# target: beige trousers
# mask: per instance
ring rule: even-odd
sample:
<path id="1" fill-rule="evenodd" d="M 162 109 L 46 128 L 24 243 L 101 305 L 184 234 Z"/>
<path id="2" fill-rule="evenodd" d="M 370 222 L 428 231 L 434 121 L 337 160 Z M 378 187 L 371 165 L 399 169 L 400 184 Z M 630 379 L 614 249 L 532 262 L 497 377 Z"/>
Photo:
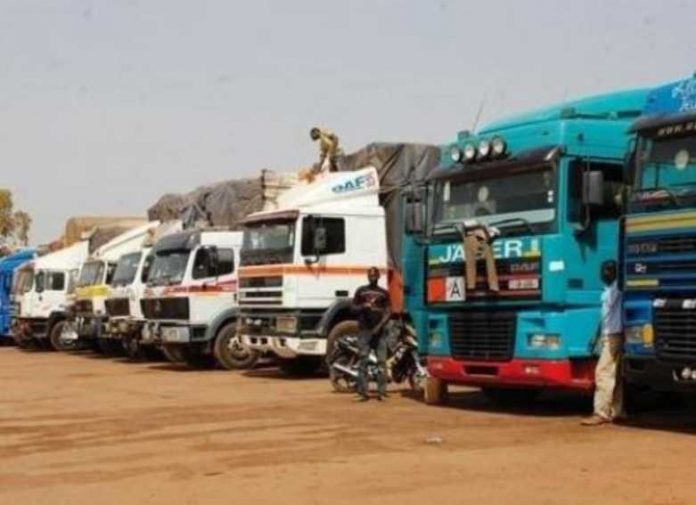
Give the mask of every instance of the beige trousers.
<path id="1" fill-rule="evenodd" d="M 620 367 L 623 343 L 623 338 L 621 334 L 602 335 L 601 342 L 601 353 L 595 371 L 594 414 L 611 421 L 618 416 L 623 416 L 623 394 L 620 376 L 621 372 Z"/>

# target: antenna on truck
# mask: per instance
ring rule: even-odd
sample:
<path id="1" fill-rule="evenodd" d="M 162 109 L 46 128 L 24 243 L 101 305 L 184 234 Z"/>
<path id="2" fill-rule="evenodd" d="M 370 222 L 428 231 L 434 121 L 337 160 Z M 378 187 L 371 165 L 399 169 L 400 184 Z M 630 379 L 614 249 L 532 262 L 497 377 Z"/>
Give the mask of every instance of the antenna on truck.
<path id="1" fill-rule="evenodd" d="M 480 120 L 483 112 L 486 100 L 485 94 L 479 106 L 471 131 L 474 133 L 476 132 L 476 128 L 479 123 Z"/>

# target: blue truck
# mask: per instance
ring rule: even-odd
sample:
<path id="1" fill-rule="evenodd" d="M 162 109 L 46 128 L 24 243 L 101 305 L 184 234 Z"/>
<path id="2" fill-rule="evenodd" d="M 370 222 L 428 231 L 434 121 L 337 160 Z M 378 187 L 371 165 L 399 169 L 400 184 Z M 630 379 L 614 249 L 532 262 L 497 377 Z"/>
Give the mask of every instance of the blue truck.
<path id="1" fill-rule="evenodd" d="M 34 249 L 24 249 L 4 257 L 0 258 L 0 343 L 4 341 L 12 341 L 11 333 L 12 307 L 11 296 L 15 269 L 24 263 L 33 259 L 37 255 Z"/>
<path id="2" fill-rule="evenodd" d="M 500 401 L 530 399 L 546 388 L 591 391 L 594 385 L 595 343 L 599 328 L 601 283 L 600 266 L 607 259 L 619 260 L 621 198 L 626 176 L 626 155 L 631 140 L 630 127 L 644 110 L 647 90 L 630 90 L 578 100 L 492 124 L 475 134 L 461 132 L 454 143 L 443 147 L 442 167 L 430 176 L 427 189 L 428 206 L 425 247 L 424 275 L 427 316 L 425 348 L 430 376 L 426 389 L 426 403 L 437 404 L 446 400 L 449 383 L 479 387 L 488 395 Z M 471 249 L 464 245 L 475 231 L 487 248 Z"/>
<path id="3" fill-rule="evenodd" d="M 630 390 L 639 390 L 696 392 L 696 76 L 656 88 L 649 94 L 644 115 L 632 126 L 637 138 L 631 164 L 633 186 L 628 200 L 624 228 L 624 311 L 626 344 L 623 362 L 623 376 Z"/>

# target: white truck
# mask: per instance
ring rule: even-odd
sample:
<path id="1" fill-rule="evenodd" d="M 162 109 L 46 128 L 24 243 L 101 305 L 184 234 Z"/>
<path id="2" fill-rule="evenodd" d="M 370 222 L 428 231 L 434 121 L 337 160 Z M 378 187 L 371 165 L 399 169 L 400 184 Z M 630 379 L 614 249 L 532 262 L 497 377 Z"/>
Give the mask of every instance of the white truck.
<path id="1" fill-rule="evenodd" d="M 181 220 L 164 222 L 157 227 L 150 228 L 144 238 L 141 249 L 124 255 L 119 259 L 111 281 L 105 305 L 108 316 L 107 333 L 114 341 L 120 341 L 128 356 L 134 359 L 148 357 L 159 358 L 159 351 L 152 345 L 143 345 L 142 333 L 145 323 L 145 318 L 142 312 L 141 303 L 154 257 L 152 247 L 158 239 L 169 234 L 181 231 Z"/>
<path id="2" fill-rule="evenodd" d="M 122 345 L 120 341 L 113 338 L 113 334 L 109 333 L 106 326 L 108 319 L 106 300 L 109 293 L 109 285 L 113 280 L 119 260 L 124 255 L 139 252 L 150 231 L 156 228 L 161 223 L 153 221 L 130 229 L 120 234 L 97 249 L 84 263 L 81 268 L 75 291 L 75 301 L 73 307 L 72 322 L 74 331 L 72 335 L 77 339 L 77 347 L 93 347 L 102 352 L 122 352 Z M 69 339 L 67 331 L 63 336 L 66 344 Z"/>
<path id="3" fill-rule="evenodd" d="M 87 241 L 81 241 L 63 249 L 42 256 L 24 265 L 18 270 L 14 298 L 14 307 L 13 336 L 19 346 L 26 347 L 32 345 L 57 350 L 61 349 L 61 338 L 67 318 L 68 295 L 81 265 L 87 257 L 89 245 Z"/>
<path id="4" fill-rule="evenodd" d="M 185 363 L 192 367 L 208 367 L 216 364 L 228 369 L 238 369 L 253 366 L 259 356 L 240 345 L 236 337 L 237 313 L 237 270 L 243 233 L 213 229 L 192 229 L 169 235 L 160 239 L 153 248 L 154 259 L 142 301 L 142 311 L 147 321 L 143 333 L 143 342 L 158 344 L 168 359 L 176 363 Z"/>
<path id="5" fill-rule="evenodd" d="M 340 172 L 321 175 L 312 183 L 301 183 L 280 195 L 276 210 L 253 213 L 246 218 L 239 276 L 240 288 L 240 313 L 239 334 L 242 342 L 257 352 L 275 354 L 282 369 L 290 373 L 312 372 L 322 366 L 327 352 L 327 339 L 318 328 L 327 311 L 339 299 L 349 300 L 357 288 L 367 282 L 366 273 L 374 265 L 382 271 L 381 284 L 386 288 L 388 267 L 387 234 L 385 227 L 385 211 L 379 200 L 380 184 L 377 170 L 371 167 L 351 172 Z M 354 318 L 345 303 L 330 318 L 328 332 L 332 333 L 331 342 L 345 332 L 356 331 Z"/>

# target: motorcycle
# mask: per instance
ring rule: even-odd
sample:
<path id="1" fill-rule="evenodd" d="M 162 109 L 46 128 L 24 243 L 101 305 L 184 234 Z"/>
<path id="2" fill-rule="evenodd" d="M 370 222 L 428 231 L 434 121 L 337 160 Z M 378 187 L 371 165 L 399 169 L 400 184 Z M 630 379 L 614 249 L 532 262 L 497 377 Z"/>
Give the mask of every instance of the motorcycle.
<path id="1" fill-rule="evenodd" d="M 415 332 L 411 327 L 393 327 L 388 330 L 388 340 L 387 373 L 389 382 L 400 384 L 407 382 L 412 391 L 422 393 L 428 375 L 427 370 L 423 365 L 418 354 L 418 344 Z M 358 335 L 347 335 L 338 339 L 328 360 L 329 374 L 332 386 L 336 392 L 356 392 L 357 386 L 359 359 L 359 352 Z M 377 359 L 374 350 L 371 350 L 367 370 L 368 381 L 376 382 L 379 371 Z"/>

